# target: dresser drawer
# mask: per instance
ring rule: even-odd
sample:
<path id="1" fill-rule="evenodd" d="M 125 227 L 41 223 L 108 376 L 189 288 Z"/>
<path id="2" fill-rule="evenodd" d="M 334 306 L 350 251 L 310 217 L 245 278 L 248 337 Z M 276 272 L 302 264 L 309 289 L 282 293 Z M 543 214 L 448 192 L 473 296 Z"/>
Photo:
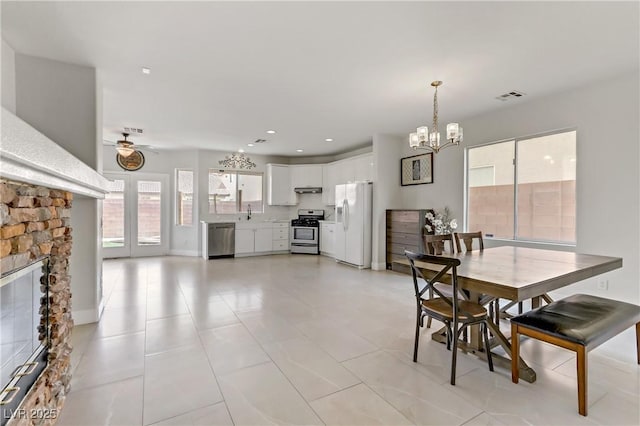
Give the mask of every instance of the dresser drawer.
<path id="1" fill-rule="evenodd" d="M 408 244 L 416 246 L 419 245 L 419 240 L 420 236 L 414 233 L 413 234 L 407 233 L 391 232 L 387 234 L 388 242 L 396 244 Z"/>

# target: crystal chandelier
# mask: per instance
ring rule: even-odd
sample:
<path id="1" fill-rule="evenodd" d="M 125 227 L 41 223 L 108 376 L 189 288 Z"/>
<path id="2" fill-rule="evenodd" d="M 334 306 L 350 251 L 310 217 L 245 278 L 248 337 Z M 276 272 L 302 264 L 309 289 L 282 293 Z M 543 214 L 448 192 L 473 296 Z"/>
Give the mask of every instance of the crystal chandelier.
<path id="1" fill-rule="evenodd" d="M 442 85 L 443 81 L 434 81 L 430 84 L 435 88 L 433 107 L 433 119 L 431 133 L 427 126 L 418 127 L 415 133 L 411 133 L 409 139 L 409 144 L 412 149 L 428 149 L 437 154 L 441 149 L 451 145 L 458 145 L 463 139 L 463 130 L 458 123 L 449 123 L 446 127 L 446 142 L 441 145 L 440 138 L 440 134 L 438 128 L 438 108 L 437 93 L 438 87 Z"/>
<path id="2" fill-rule="evenodd" d="M 224 160 L 218 160 L 219 165 L 227 168 L 238 169 L 251 169 L 257 166 L 255 163 L 251 161 L 249 157 L 245 157 L 243 153 L 239 154 L 233 153 L 231 155 L 227 155 Z"/>

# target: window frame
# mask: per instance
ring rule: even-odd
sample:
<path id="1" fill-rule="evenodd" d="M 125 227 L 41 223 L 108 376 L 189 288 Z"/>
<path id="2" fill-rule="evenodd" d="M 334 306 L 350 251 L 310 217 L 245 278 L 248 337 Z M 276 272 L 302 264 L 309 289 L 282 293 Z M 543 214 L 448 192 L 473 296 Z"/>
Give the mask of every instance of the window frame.
<path id="1" fill-rule="evenodd" d="M 234 170 L 209 168 L 207 171 L 207 211 L 209 214 L 220 215 L 226 215 L 247 213 L 247 210 L 241 210 L 241 198 L 239 192 L 240 190 L 237 184 L 239 181 L 239 175 L 252 176 L 259 176 L 261 179 L 261 184 L 260 188 L 261 194 L 261 204 L 259 209 L 252 208 L 252 213 L 260 214 L 264 213 L 265 199 L 265 172 L 256 171 L 233 169 Z M 211 205 L 210 197 L 211 195 L 209 185 L 209 177 L 211 173 L 218 173 L 231 174 L 235 175 L 236 180 L 235 199 L 235 211 L 230 213 L 219 213 L 215 211 L 211 211 Z"/>
<path id="2" fill-rule="evenodd" d="M 539 133 L 501 139 L 496 141 L 488 142 L 466 147 L 464 155 L 464 230 L 469 233 L 469 154 L 471 150 L 487 146 L 501 144 L 513 141 L 514 145 L 513 159 L 512 160 L 514 181 L 513 179 L 514 202 L 513 206 L 514 220 L 511 238 L 501 237 L 489 237 L 483 235 L 485 238 L 499 241 L 508 241 L 512 242 L 573 247 L 577 246 L 578 235 L 576 230 L 575 240 L 571 242 L 565 241 L 560 241 L 542 240 L 531 238 L 518 238 L 517 234 L 518 228 L 518 152 L 519 142 L 542 137 L 556 135 L 564 133 L 575 132 L 575 142 L 576 163 L 578 155 L 578 131 L 576 127 L 570 127 L 543 132 Z M 578 170 L 576 165 L 575 174 L 576 187 L 575 191 L 576 199 L 578 192 Z M 577 224 L 578 211 L 576 202 L 575 216 Z"/>
<path id="3" fill-rule="evenodd" d="M 195 204 L 196 196 L 195 192 L 196 177 L 194 169 L 188 168 L 176 168 L 175 170 L 174 179 L 175 189 L 174 193 L 175 197 L 174 208 L 174 226 L 185 227 L 193 227 L 195 220 Z M 179 181 L 179 172 L 191 172 L 192 178 L 193 193 L 191 193 L 192 201 L 191 224 L 185 224 L 179 223 L 180 198 Z"/>

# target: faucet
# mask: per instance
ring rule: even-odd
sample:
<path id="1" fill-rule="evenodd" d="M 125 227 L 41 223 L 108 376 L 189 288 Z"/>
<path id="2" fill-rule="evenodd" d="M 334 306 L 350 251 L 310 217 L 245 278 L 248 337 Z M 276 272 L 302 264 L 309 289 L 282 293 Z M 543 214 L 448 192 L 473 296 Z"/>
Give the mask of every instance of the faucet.
<path id="1" fill-rule="evenodd" d="M 248 209 L 247 220 L 250 220 L 251 218 L 251 206 L 252 205 L 248 204 Z"/>

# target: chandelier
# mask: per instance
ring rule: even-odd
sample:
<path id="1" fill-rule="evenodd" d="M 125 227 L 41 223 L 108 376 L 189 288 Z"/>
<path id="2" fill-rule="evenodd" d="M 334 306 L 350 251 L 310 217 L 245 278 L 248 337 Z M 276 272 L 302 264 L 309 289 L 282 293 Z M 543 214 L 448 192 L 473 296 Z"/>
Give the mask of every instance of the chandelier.
<path id="1" fill-rule="evenodd" d="M 438 129 L 438 108 L 437 93 L 438 87 L 442 85 L 443 81 L 433 81 L 431 84 L 435 89 L 433 105 L 433 117 L 431 133 L 427 126 L 418 127 L 415 133 L 411 133 L 409 137 L 409 144 L 412 149 L 429 149 L 437 154 L 441 149 L 451 145 L 458 145 L 463 139 L 463 130 L 458 123 L 449 123 L 446 127 L 446 142 L 441 145 L 440 138 L 440 133 Z"/>
<path id="2" fill-rule="evenodd" d="M 127 137 L 130 135 L 127 133 L 123 133 L 124 139 L 125 140 L 118 140 L 116 144 L 116 150 L 121 156 L 126 157 L 130 156 L 135 150 L 133 147 L 133 143 L 127 140 Z"/>
<path id="3" fill-rule="evenodd" d="M 233 153 L 231 155 L 227 155 L 224 160 L 218 160 L 219 165 L 223 166 L 227 168 L 238 169 L 251 169 L 257 166 L 255 163 L 251 161 L 249 157 L 245 157 L 243 153 L 239 154 Z"/>

